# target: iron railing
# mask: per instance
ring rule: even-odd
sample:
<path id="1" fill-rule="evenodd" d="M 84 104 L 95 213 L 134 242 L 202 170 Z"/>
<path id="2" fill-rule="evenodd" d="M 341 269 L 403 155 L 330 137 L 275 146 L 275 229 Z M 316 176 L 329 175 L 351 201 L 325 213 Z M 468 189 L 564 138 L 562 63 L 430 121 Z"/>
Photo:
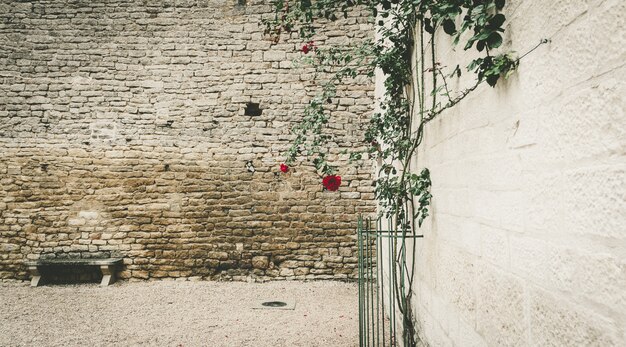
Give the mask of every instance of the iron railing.
<path id="1" fill-rule="evenodd" d="M 359 289 L 359 334 L 361 347 L 380 346 L 401 346 L 410 347 L 415 346 L 417 337 L 414 329 L 410 304 L 413 274 L 415 241 L 424 236 L 411 234 L 405 230 L 395 230 L 393 220 L 386 220 L 387 231 L 383 227 L 382 219 L 377 220 L 374 228 L 371 220 L 359 218 L 358 227 Z M 408 240 L 412 243 L 411 249 L 407 251 L 409 245 Z M 407 263 L 407 256 L 411 257 Z"/>

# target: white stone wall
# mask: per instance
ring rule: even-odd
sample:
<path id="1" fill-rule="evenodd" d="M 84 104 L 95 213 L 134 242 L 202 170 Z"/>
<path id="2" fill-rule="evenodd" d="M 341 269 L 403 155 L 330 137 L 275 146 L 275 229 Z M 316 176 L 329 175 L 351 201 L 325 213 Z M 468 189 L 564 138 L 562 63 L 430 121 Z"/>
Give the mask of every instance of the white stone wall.
<path id="1" fill-rule="evenodd" d="M 428 126 L 424 143 L 416 159 L 418 166 L 430 168 L 433 182 L 433 214 L 424 227 L 425 239 L 419 244 L 417 265 L 419 282 L 415 300 L 421 338 L 431 346 L 626 346 L 626 179 L 625 54 L 626 1 L 621 0 L 508 1 L 505 10 L 508 20 L 505 36 L 506 47 L 523 54 L 543 38 L 551 38 L 551 43 L 541 47 L 522 61 L 517 73 L 493 89 L 485 84 L 453 111 L 445 114 Z M 459 46 L 455 53 L 450 51 L 449 38 L 441 37 L 439 54 L 441 62 L 446 66 L 466 65 L 470 59 Z"/>

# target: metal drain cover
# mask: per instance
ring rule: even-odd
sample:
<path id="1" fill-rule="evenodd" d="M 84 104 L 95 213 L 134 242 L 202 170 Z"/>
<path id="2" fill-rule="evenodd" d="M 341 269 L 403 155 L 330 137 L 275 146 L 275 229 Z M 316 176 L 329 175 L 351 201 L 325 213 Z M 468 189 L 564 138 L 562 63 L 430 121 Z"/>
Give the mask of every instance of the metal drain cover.
<path id="1" fill-rule="evenodd" d="M 271 307 L 283 307 L 287 306 L 287 303 L 280 301 L 269 301 L 261 303 L 262 306 Z"/>
<path id="2" fill-rule="evenodd" d="M 290 310 L 295 310 L 295 300 L 286 300 L 282 299 L 280 300 L 270 299 L 268 300 L 263 300 L 256 303 L 251 307 L 254 309 L 259 309 Z"/>

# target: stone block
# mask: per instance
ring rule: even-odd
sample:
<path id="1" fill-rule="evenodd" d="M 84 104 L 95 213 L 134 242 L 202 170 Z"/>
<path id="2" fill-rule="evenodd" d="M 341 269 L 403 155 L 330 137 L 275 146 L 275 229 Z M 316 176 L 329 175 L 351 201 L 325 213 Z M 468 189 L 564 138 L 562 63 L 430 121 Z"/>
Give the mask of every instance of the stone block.
<path id="1" fill-rule="evenodd" d="M 284 51 L 277 51 L 271 50 L 273 51 L 265 51 L 263 54 L 263 60 L 266 61 L 281 61 L 285 60 L 286 54 Z"/>
<path id="2" fill-rule="evenodd" d="M 287 248 L 290 249 L 299 249 L 300 247 L 300 243 L 294 242 L 288 242 L 286 245 Z"/>
<path id="3" fill-rule="evenodd" d="M 587 310 L 565 298 L 557 299 L 553 294 L 540 290 L 535 290 L 531 293 L 530 302 L 530 320 L 532 341 L 532 345 L 549 346 L 612 346 L 617 345 L 616 332 L 611 321 Z"/>
<path id="4" fill-rule="evenodd" d="M 507 274 L 499 271 L 486 264 L 481 264 L 477 280 L 476 330 L 483 337 L 488 345 L 511 346 L 528 345 L 526 336 L 527 332 L 524 289 L 522 282 Z"/>
<path id="5" fill-rule="evenodd" d="M 214 251 L 207 253 L 207 257 L 211 259 L 223 260 L 227 260 L 228 258 L 228 253 L 224 252 Z"/>
<path id="6" fill-rule="evenodd" d="M 294 275 L 299 276 L 301 276 L 308 275 L 310 271 L 310 268 L 306 267 L 300 267 L 295 269 L 294 270 Z"/>
<path id="7" fill-rule="evenodd" d="M 280 276 L 294 276 L 295 272 L 294 269 L 288 268 L 283 268 L 281 269 L 280 270 Z"/>
<path id="8" fill-rule="evenodd" d="M 300 262 L 291 260 L 287 261 L 285 261 L 280 264 L 280 267 L 283 268 L 296 268 L 300 266 L 301 265 Z"/>
<path id="9" fill-rule="evenodd" d="M 269 266 L 269 260 L 267 256 L 256 256 L 252 258 L 252 266 L 257 269 L 267 269 Z"/>
<path id="10" fill-rule="evenodd" d="M 81 211 L 78 213 L 78 217 L 87 220 L 92 220 L 97 219 L 99 215 L 98 212 L 94 211 Z"/>
<path id="11" fill-rule="evenodd" d="M 328 255 L 323 256 L 323 262 L 329 262 L 340 263 L 343 261 L 343 257 L 341 256 L 326 256 Z"/>

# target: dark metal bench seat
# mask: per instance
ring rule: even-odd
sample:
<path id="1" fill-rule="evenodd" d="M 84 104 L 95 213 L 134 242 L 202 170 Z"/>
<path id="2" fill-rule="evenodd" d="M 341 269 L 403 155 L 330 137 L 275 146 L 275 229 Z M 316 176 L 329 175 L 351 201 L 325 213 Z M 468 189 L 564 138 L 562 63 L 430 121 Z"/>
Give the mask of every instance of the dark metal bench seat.
<path id="1" fill-rule="evenodd" d="M 41 277 L 40 268 L 50 266 L 99 266 L 103 275 L 101 283 L 101 286 L 107 286 L 115 281 L 115 267 L 123 263 L 123 258 L 113 258 L 99 259 L 42 259 L 23 262 L 28 268 L 32 276 L 31 287 L 38 287 Z"/>

